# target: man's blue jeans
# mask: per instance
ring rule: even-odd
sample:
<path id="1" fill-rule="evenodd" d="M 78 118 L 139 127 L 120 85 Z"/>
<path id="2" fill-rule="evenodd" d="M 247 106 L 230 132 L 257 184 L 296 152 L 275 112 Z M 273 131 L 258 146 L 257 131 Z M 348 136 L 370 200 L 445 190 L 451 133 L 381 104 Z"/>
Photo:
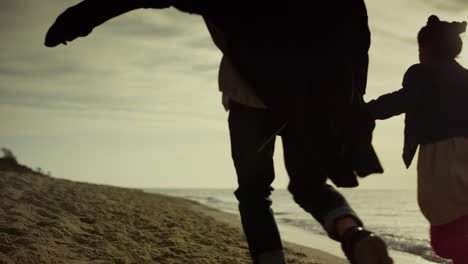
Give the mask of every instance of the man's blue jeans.
<path id="1" fill-rule="evenodd" d="M 239 204 L 239 208 L 242 224 L 252 257 L 254 261 L 258 255 L 268 252 L 282 251 L 282 246 L 280 236 L 271 207 L 272 203 L 269 197 L 273 189 L 271 185 L 275 177 L 273 162 L 273 158 L 275 139 L 266 142 L 281 125 L 270 110 L 249 107 L 230 100 L 229 124 L 232 155 L 238 178 L 238 189 L 234 192 Z M 338 240 L 335 231 L 335 220 L 345 216 L 352 216 L 359 224 L 363 224 L 348 204 L 344 197 L 331 186 L 326 183 L 327 177 L 319 163 L 312 158 L 304 148 L 303 140 L 286 128 L 280 132 L 283 142 L 285 164 L 290 180 L 288 187 L 296 203 L 313 216 L 324 228 L 332 239 Z"/>

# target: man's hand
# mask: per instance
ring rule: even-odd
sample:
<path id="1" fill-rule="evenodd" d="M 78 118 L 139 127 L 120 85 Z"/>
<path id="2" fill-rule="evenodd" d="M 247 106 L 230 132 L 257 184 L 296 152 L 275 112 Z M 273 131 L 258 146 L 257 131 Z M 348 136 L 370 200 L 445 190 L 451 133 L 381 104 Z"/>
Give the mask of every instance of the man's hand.
<path id="1" fill-rule="evenodd" d="M 84 37 L 91 33 L 93 27 L 90 25 L 83 24 L 76 9 L 76 7 L 71 7 L 61 14 L 50 28 L 47 33 L 45 40 L 45 46 L 50 47 L 54 47 L 60 44 L 66 45 L 67 41 L 71 41 L 79 37 Z"/>
<path id="2" fill-rule="evenodd" d="M 84 0 L 78 4 L 69 8 L 58 17 L 47 33 L 45 40 L 45 45 L 48 47 L 54 47 L 60 44 L 66 45 L 67 41 L 71 41 L 77 38 L 86 36 L 92 32 L 92 29 L 112 18 L 135 9 L 142 8 L 154 8 L 159 9 L 171 7 L 173 0 Z"/>

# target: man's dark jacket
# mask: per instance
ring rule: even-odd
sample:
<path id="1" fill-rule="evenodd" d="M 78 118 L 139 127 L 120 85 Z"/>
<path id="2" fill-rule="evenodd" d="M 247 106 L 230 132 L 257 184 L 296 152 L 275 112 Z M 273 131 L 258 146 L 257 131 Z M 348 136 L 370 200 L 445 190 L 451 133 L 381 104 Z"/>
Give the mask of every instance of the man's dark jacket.
<path id="1" fill-rule="evenodd" d="M 247 1 L 131 0 L 86 0 L 62 13 L 49 31 L 73 30 L 84 36 L 90 33 L 93 28 L 113 17 L 137 8 L 162 8 L 173 6 L 182 11 L 201 15 L 210 19 L 215 25 L 226 33 L 227 50 L 221 51 L 232 59 L 234 65 L 243 78 L 252 86 L 257 96 L 279 116 L 288 121 L 288 128 L 296 132 L 297 136 L 304 139 L 304 154 L 310 156 L 311 166 L 318 166 L 338 186 L 353 187 L 358 185 L 356 175 L 364 177 L 370 174 L 384 172 L 370 142 L 375 121 L 364 111 L 362 98 L 366 88 L 370 34 L 367 22 L 367 13 L 363 0 L 353 0 L 314 2 L 312 9 L 309 2 L 288 2 L 284 1 L 280 4 Z M 54 46 L 54 39 L 46 37 L 46 45 Z"/>

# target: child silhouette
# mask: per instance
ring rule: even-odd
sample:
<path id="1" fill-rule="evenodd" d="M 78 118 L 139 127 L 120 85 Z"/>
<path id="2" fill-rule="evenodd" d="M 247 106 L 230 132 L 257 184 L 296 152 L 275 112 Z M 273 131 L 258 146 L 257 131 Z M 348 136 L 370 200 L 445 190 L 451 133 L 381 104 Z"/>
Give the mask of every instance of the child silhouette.
<path id="1" fill-rule="evenodd" d="M 468 71 L 455 61 L 462 49 L 462 41 L 459 35 L 466 31 L 467 22 L 442 22 L 435 15 L 429 17 L 427 24 L 419 31 L 418 38 L 420 63 L 410 67 L 405 74 L 402 89 L 370 101 L 367 105 L 375 119 L 386 119 L 405 112 L 405 138 L 403 158 L 407 167 L 409 167 L 419 144 L 419 155 L 417 168 L 418 180 L 418 203 L 423 214 L 430 223 L 431 243 L 434 250 L 439 256 L 453 260 L 453 264 L 464 264 L 468 263 L 468 198 L 468 106 Z"/>

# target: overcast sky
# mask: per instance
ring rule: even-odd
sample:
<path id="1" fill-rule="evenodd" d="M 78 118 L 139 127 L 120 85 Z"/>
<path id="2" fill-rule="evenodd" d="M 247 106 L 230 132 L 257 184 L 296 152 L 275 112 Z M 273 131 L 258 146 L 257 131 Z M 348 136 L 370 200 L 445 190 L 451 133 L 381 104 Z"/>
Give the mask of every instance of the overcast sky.
<path id="1" fill-rule="evenodd" d="M 59 13 L 79 1 L 47 0 L 0 0 L 0 24 L 2 35 L 0 43 L 0 146 L 10 148 L 22 163 L 51 172 L 53 176 L 73 180 L 133 187 L 211 187 L 234 188 L 236 184 L 235 172 L 231 161 L 227 117 L 221 105 L 217 84 L 217 71 L 221 55 L 212 43 L 201 17 L 181 13 L 173 9 L 163 10 L 137 10 L 114 19 L 95 29 L 90 36 L 76 40 L 68 45 L 51 49 L 43 46 L 44 35 Z M 468 0 L 367 0 L 372 37 L 371 59 L 367 100 L 400 88 L 402 77 L 407 68 L 418 61 L 415 36 L 431 14 L 438 14 L 442 20 L 468 20 Z M 415 188 L 415 166 L 406 171 L 401 158 L 403 139 L 403 116 L 386 121 L 379 121 L 374 135 L 376 148 L 386 171 L 384 175 L 374 175 L 360 181 L 362 188 Z M 274 186 L 285 189 L 288 179 L 283 166 L 281 145 L 278 144 L 275 158 L 277 177 Z M 468 67 L 468 47 L 458 60 Z M 466 33 L 463 40 L 468 43 Z"/>

